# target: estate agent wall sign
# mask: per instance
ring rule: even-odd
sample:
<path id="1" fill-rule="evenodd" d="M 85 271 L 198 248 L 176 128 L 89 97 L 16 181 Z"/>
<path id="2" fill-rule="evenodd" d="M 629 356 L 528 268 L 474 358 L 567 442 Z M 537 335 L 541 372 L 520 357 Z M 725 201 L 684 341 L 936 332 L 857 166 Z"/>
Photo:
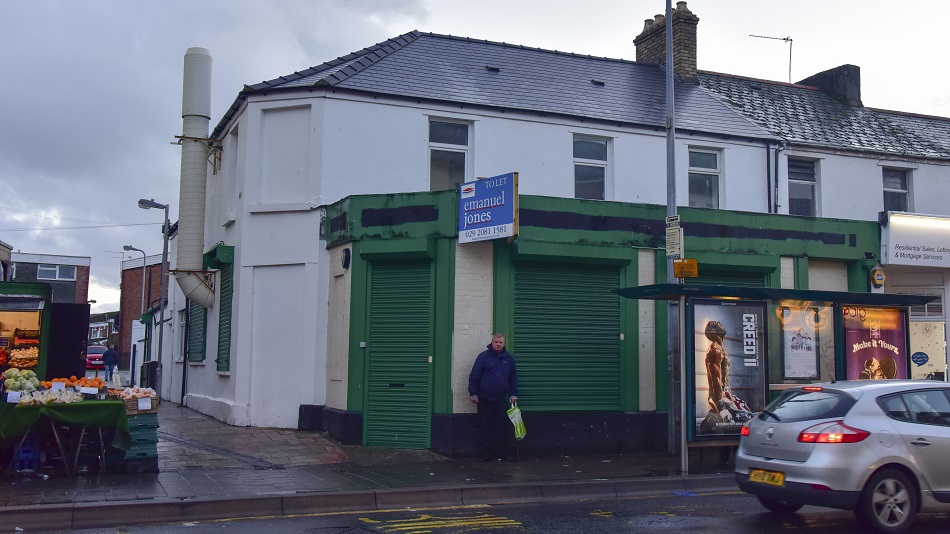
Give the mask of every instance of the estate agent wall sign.
<path id="1" fill-rule="evenodd" d="M 516 236 L 518 232 L 518 173 L 511 173 L 464 183 L 459 187 L 459 205 L 458 242 L 461 244 Z"/>
<path id="2" fill-rule="evenodd" d="M 881 262 L 886 265 L 906 265 L 910 266 L 950 268 L 950 218 L 944 217 L 889 212 L 882 228 L 882 247 L 884 252 Z"/>

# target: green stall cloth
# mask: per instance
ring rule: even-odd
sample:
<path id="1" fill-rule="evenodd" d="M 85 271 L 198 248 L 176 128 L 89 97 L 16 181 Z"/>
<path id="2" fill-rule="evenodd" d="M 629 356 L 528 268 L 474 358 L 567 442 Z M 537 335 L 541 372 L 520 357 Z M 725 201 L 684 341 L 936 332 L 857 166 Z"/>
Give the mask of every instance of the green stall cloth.
<path id="1" fill-rule="evenodd" d="M 23 436 L 44 416 L 50 420 L 69 424 L 93 426 L 115 429 L 114 437 L 110 446 L 126 451 L 130 448 L 131 440 L 125 402 L 117 400 L 85 400 L 81 402 L 68 404 L 55 404 L 32 406 L 4 403 L 0 405 L 0 439 L 6 441 Z"/>

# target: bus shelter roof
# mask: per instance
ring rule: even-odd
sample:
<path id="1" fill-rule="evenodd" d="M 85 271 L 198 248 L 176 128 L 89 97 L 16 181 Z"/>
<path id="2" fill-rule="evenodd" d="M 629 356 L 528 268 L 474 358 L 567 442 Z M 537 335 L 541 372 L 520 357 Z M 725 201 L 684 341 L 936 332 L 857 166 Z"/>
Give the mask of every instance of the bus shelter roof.
<path id="1" fill-rule="evenodd" d="M 923 295 L 907 295 L 884 293 L 868 293 L 815 290 L 789 289 L 712 285 L 670 284 L 654 284 L 617 289 L 613 291 L 623 297 L 634 299 L 655 300 L 678 300 L 681 296 L 709 298 L 734 298 L 781 301 L 786 300 L 830 302 L 836 304 L 875 306 L 906 306 L 926 304 L 940 297 Z"/>

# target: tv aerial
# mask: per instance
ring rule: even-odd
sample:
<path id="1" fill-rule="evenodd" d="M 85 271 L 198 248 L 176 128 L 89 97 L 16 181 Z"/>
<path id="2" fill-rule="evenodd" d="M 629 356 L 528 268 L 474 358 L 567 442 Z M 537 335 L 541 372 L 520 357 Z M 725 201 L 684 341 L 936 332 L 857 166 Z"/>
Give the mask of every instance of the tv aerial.
<path id="1" fill-rule="evenodd" d="M 792 44 L 793 40 L 790 36 L 782 37 L 777 37 L 757 35 L 749 34 L 751 37 L 767 39 L 778 40 L 787 42 L 789 45 L 789 51 L 788 74 L 788 82 L 792 83 L 791 71 L 792 59 Z"/>

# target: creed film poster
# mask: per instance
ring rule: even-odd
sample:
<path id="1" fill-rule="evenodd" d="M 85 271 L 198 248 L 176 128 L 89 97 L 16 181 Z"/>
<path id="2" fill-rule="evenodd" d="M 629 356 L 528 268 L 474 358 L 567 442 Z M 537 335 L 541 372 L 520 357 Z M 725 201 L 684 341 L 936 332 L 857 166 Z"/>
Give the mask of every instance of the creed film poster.
<path id="1" fill-rule="evenodd" d="M 847 379 L 909 379 L 905 310 L 893 308 L 874 308 L 851 306 L 843 306 L 842 311 L 842 320 L 844 335 Z"/>
<path id="2" fill-rule="evenodd" d="M 766 305 L 761 301 L 720 300 L 693 300 L 692 319 L 694 398 L 692 404 L 693 436 L 698 439 L 738 435 L 743 424 L 766 405 Z"/>

